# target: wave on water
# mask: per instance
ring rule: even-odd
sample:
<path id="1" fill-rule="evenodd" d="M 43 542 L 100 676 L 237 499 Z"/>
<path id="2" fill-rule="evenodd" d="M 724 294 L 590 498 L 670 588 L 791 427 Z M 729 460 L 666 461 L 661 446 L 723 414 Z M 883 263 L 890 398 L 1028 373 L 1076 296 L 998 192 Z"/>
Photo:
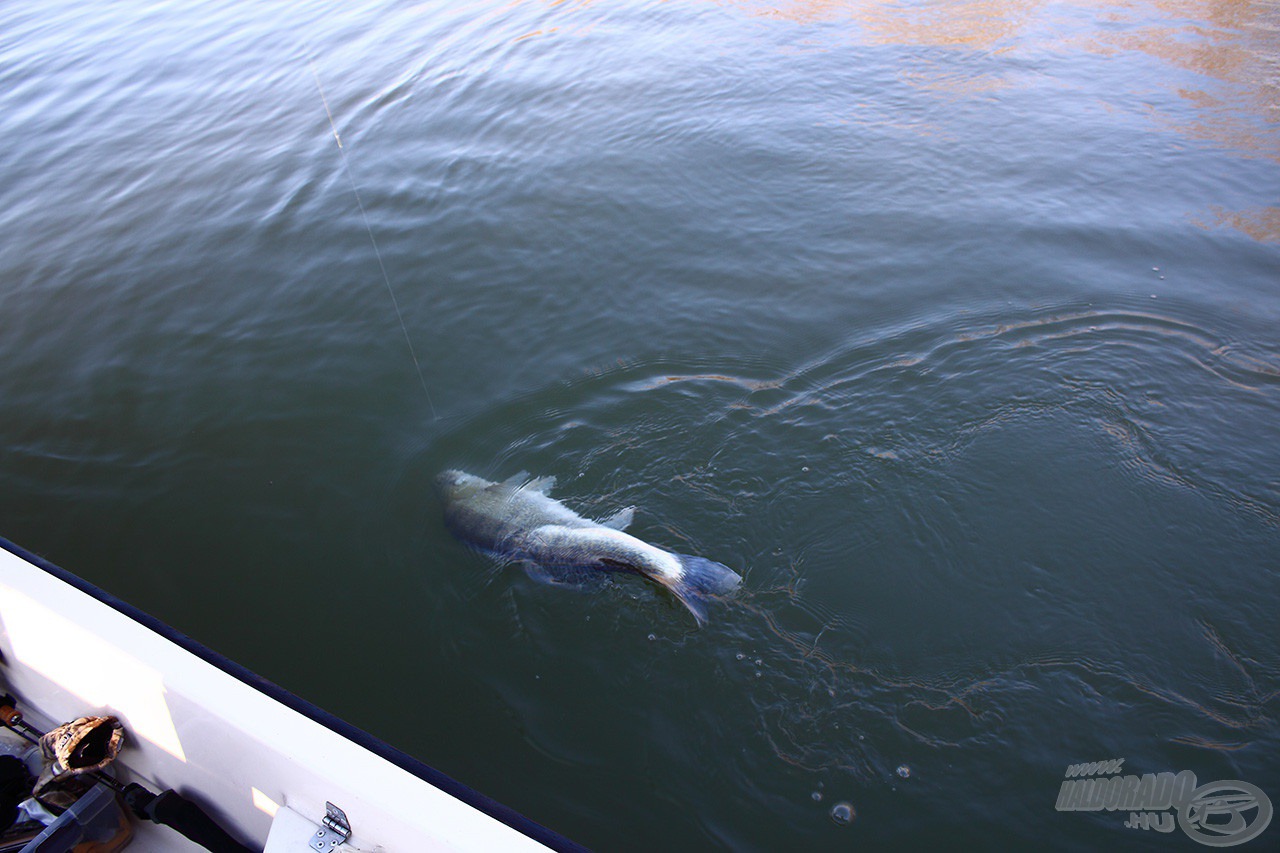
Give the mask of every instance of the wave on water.
<path id="1" fill-rule="evenodd" d="M 521 469 L 560 477 L 558 497 L 585 515 L 603 516 L 620 506 L 638 504 L 637 535 L 676 551 L 707 555 L 744 573 L 743 592 L 712 610 L 711 625 L 694 634 L 660 593 L 626 581 L 558 603 L 555 590 L 513 589 L 510 576 L 491 575 L 467 606 L 494 609 L 481 622 L 557 652 L 607 683 L 626 680 L 616 655 L 601 649 L 600 632 L 658 636 L 669 658 L 712 684 L 667 688 L 695 703 L 727 703 L 746 716 L 776 761 L 815 780 L 896 781 L 903 762 L 939 779 L 951 763 L 973 770 L 1021 761 L 1028 771 L 1104 748 L 1105 738 L 1059 743 L 1058 731 L 1120 733 L 1130 753 L 1156 768 L 1180 747 L 1228 754 L 1274 737 L 1280 658 L 1258 643 L 1278 581 L 1257 575 L 1280 518 L 1273 449 L 1251 439 L 1280 416 L 1280 359 L 1226 338 L 1198 319 L 1131 307 L 1075 307 L 928 319 L 865 335 L 802 363 L 651 360 L 619 364 L 533 392 L 459 422 L 422 453 L 497 479 Z M 1219 567 L 1206 585 L 1198 559 L 1218 549 L 1257 558 Z M 547 719 L 528 734 L 549 752 L 575 751 Z M 585 608 L 595 621 L 561 625 L 565 613 Z M 711 759 L 704 754 L 666 756 L 675 765 Z M 744 776 L 770 772 L 743 755 Z M 418 485 L 432 472 L 406 475 Z"/>

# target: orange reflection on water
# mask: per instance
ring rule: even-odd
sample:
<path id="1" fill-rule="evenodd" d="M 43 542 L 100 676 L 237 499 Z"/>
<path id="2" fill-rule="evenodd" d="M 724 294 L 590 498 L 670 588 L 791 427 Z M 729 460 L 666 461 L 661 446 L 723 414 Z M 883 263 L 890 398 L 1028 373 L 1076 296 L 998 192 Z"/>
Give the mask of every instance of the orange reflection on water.
<path id="1" fill-rule="evenodd" d="M 1043 5 L 1042 0 L 931 0 L 917 3 L 881 2 L 859 2 L 855 0 L 789 0 L 777 3 L 736 0 L 733 4 L 756 16 L 807 24 L 849 22 L 857 32 L 858 39 L 871 43 L 966 47 L 979 50 L 990 50 L 1020 32 L 1035 10 Z"/>
<path id="2" fill-rule="evenodd" d="M 1280 7 L 1267 0 L 1150 0 L 1129 5 L 1141 14 L 1144 25 L 1126 33 L 1098 35 L 1096 44 L 1104 51 L 1136 51 L 1204 78 L 1204 85 L 1176 88 L 1183 110 L 1153 110 L 1152 118 L 1159 126 L 1188 139 L 1220 147 L 1241 156 L 1264 158 L 1280 164 Z M 1233 211 L 1214 205 L 1208 210 L 1211 225 L 1227 225 L 1261 242 L 1280 242 L 1280 208 L 1269 206 Z M 1274 190 L 1266 201 L 1275 200 Z"/>
<path id="3" fill-rule="evenodd" d="M 951 97 L 976 97 L 1031 81 L 1019 67 L 1002 65 L 998 58 L 1077 53 L 1111 57 L 1137 53 L 1153 59 L 1175 74 L 1154 73 L 1144 80 L 1145 92 L 1134 91 L 1131 78 L 1111 89 L 1120 98 L 1163 92 L 1164 105 L 1150 104 L 1148 116 L 1157 129 L 1243 156 L 1280 162 L 1280 9 L 1275 0 L 1089 0 L 1052 4 L 1034 0 L 883 0 L 868 2 L 853 0 L 729 0 L 734 5 L 755 16 L 814 26 L 840 29 L 836 38 L 867 44 L 953 49 L 994 58 L 995 65 L 955 68 L 923 56 L 899 75 L 908 84 Z M 1264 206 L 1235 212 L 1212 208 L 1214 224 L 1229 225 L 1260 241 L 1280 241 L 1276 207 Z M 1107 74 L 1106 65 L 1091 65 L 1081 73 Z M 1188 86 L 1187 71 L 1201 78 Z"/>
<path id="4" fill-rule="evenodd" d="M 1266 207 L 1237 211 L 1226 210 L 1215 205 L 1209 209 L 1209 220 L 1201 219 L 1196 222 L 1205 227 L 1228 226 L 1238 230 L 1261 242 L 1271 242 L 1280 243 L 1280 207 Z"/>
<path id="5" fill-rule="evenodd" d="M 875 43 L 965 48 L 985 52 L 997 52 L 1012 49 L 1042 3 L 1038 0 L 963 0 L 956 2 L 934 0 L 928 3 L 867 5 L 860 18 L 868 40 Z"/>
<path id="6" fill-rule="evenodd" d="M 1129 5 L 1145 23 L 1131 31 L 1096 35 L 1096 46 L 1103 51 L 1138 51 L 1174 67 L 1206 77 L 1205 86 L 1175 90 L 1192 111 L 1191 119 L 1162 114 L 1161 119 L 1188 138 L 1215 143 L 1247 155 L 1264 157 L 1280 162 L 1280 75 L 1276 74 L 1280 56 L 1280 7 L 1267 0 L 1153 0 Z"/>

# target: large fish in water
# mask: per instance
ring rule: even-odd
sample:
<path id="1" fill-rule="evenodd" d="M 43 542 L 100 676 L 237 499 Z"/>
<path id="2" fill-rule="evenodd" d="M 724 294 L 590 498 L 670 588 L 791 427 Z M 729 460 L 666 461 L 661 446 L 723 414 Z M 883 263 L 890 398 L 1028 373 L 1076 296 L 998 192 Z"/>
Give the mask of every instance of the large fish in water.
<path id="1" fill-rule="evenodd" d="M 732 592 L 741 583 L 741 577 L 728 567 L 700 557 L 676 554 L 645 542 L 624 532 L 635 514 L 632 506 L 598 522 L 581 516 L 548 495 L 555 477 L 529 479 L 525 472 L 498 484 L 457 470 L 449 470 L 437 477 L 444 497 L 446 526 L 461 540 L 501 560 L 523 564 L 533 576 L 548 579 L 567 578 L 587 572 L 619 570 L 634 571 L 668 588 L 693 614 L 700 625 L 706 621 L 706 597 Z"/>

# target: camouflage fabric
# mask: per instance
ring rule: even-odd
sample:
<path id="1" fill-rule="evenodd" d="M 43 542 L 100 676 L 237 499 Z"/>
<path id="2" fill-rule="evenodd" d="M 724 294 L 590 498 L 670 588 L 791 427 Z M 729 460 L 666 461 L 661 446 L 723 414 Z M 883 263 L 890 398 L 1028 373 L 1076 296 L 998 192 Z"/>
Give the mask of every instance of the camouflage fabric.
<path id="1" fill-rule="evenodd" d="M 50 731 L 39 740 L 44 764 L 33 791 L 34 796 L 52 810 L 63 811 L 72 804 L 94 783 L 87 773 L 106 767 L 119 753 L 124 741 L 124 729 L 114 716 L 86 716 L 64 724 Z"/>

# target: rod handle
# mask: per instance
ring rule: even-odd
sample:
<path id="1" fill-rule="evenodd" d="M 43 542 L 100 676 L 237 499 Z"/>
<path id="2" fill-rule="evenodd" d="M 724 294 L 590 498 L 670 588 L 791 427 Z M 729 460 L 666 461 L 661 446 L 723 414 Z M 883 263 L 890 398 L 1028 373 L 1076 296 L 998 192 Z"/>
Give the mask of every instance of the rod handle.
<path id="1" fill-rule="evenodd" d="M 135 814 L 161 825 L 168 826 L 195 843 L 214 853 L 257 853 L 236 840 L 211 818 L 200 806 L 171 789 L 155 795 L 140 786 L 130 785 L 125 794 L 125 800 Z"/>

